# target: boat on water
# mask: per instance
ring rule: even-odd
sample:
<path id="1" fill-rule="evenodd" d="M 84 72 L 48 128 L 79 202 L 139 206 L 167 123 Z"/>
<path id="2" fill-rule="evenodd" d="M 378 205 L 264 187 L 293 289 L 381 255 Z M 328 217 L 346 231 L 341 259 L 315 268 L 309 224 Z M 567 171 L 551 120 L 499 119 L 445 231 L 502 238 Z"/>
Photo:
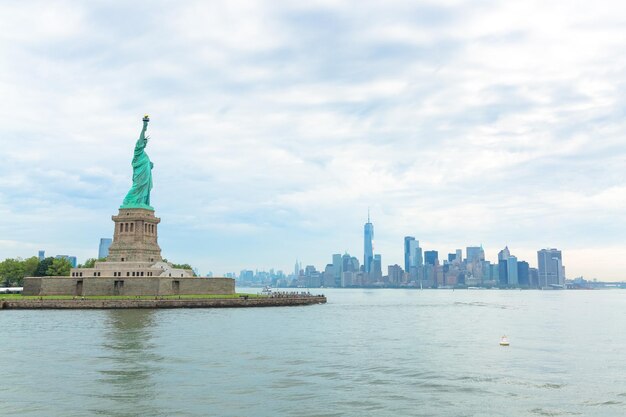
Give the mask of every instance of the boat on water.
<path id="1" fill-rule="evenodd" d="M 508 337 L 505 335 L 501 337 L 500 342 L 500 346 L 509 346 L 510 344 Z"/>

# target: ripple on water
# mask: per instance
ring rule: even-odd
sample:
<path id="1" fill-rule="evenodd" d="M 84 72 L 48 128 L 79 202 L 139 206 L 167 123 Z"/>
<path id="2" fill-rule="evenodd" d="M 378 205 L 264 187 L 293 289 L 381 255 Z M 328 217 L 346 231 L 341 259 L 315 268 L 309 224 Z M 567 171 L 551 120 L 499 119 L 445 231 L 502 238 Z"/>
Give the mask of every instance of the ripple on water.
<path id="1" fill-rule="evenodd" d="M 582 415 L 582 413 L 556 409 L 555 409 L 534 408 L 536 409 L 529 410 L 534 414 L 544 416 L 549 416 L 554 417 L 559 416 Z"/>
<path id="2" fill-rule="evenodd" d="M 600 406 L 605 406 L 620 405 L 624 403 L 620 401 L 610 400 L 606 400 L 608 401 L 599 402 L 595 402 L 587 401 L 583 402 L 584 405 L 593 407 Z"/>
<path id="3" fill-rule="evenodd" d="M 513 309 L 517 309 L 517 307 L 510 305 L 492 303 L 478 302 L 463 302 L 457 301 L 452 304 L 459 306 L 483 307 L 502 309 L 508 310 Z"/>
<path id="4" fill-rule="evenodd" d="M 537 388 L 544 389 L 560 389 L 566 386 L 566 384 L 547 383 L 540 385 L 536 385 Z"/>

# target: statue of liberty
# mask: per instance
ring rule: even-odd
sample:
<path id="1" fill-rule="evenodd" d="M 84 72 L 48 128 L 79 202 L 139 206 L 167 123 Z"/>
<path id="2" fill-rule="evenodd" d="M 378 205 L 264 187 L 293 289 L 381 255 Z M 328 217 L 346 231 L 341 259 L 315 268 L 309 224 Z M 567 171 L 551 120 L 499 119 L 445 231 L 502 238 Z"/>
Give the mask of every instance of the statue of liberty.
<path id="1" fill-rule="evenodd" d="M 124 199 L 121 208 L 141 208 L 155 210 L 150 205 L 150 194 L 152 187 L 152 177 L 151 172 L 153 165 L 145 151 L 149 136 L 145 136 L 149 120 L 149 116 L 145 115 L 143 119 L 143 127 L 139 138 L 136 143 L 132 162 L 133 172 L 133 183 L 131 188 Z"/>

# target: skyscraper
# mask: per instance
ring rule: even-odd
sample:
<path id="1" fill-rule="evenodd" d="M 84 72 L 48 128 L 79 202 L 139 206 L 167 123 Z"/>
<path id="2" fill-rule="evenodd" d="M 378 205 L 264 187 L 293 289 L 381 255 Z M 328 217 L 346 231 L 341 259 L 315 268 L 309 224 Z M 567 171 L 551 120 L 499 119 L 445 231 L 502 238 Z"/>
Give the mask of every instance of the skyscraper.
<path id="1" fill-rule="evenodd" d="M 405 271 L 410 272 L 414 268 L 422 266 L 423 262 L 422 250 L 419 246 L 419 241 L 411 236 L 406 236 L 404 239 L 404 249 Z"/>
<path id="2" fill-rule="evenodd" d="M 382 278 L 382 259 L 380 254 L 375 254 L 371 264 L 369 278 L 373 281 L 380 281 Z"/>
<path id="3" fill-rule="evenodd" d="M 467 247 L 466 249 L 467 263 L 471 263 L 479 261 L 483 261 L 485 258 L 484 251 L 481 245 L 478 247 Z"/>
<path id="4" fill-rule="evenodd" d="M 405 268 L 404 266 L 405 271 L 410 271 L 411 266 L 414 266 L 413 259 L 416 246 L 416 241 L 414 237 L 410 236 L 406 236 L 404 239 L 404 260 Z"/>
<path id="5" fill-rule="evenodd" d="M 108 257 L 109 249 L 112 243 L 112 239 L 108 238 L 102 238 L 101 237 L 99 246 L 98 259 L 100 259 Z"/>
<path id="6" fill-rule="evenodd" d="M 370 221 L 369 210 L 368 211 L 368 218 L 367 222 L 364 226 L 364 268 L 365 272 L 370 273 L 371 263 L 373 259 L 373 247 L 374 229 L 373 225 Z"/>
<path id="7" fill-rule="evenodd" d="M 530 287 L 534 288 L 538 288 L 539 286 L 538 269 L 536 268 L 529 268 L 529 283 Z"/>
<path id="8" fill-rule="evenodd" d="M 297 277 L 300 275 L 301 265 L 301 264 L 297 259 L 294 268 L 294 276 Z"/>
<path id="9" fill-rule="evenodd" d="M 422 249 L 419 245 L 419 241 L 416 240 L 416 247 L 414 253 L 414 266 L 419 268 L 419 267 L 423 266 L 423 256 Z"/>
<path id="10" fill-rule="evenodd" d="M 38 253 L 38 259 L 39 261 L 43 261 L 45 258 L 45 250 L 39 250 Z"/>
<path id="11" fill-rule="evenodd" d="M 522 261 L 521 261 L 517 263 L 518 269 L 518 284 L 521 286 L 525 287 L 529 287 L 530 285 L 529 265 L 528 262 Z"/>
<path id="12" fill-rule="evenodd" d="M 538 250 L 538 269 L 539 287 L 544 288 L 552 286 L 563 286 L 565 277 L 564 274 L 564 269 L 562 263 L 562 255 L 561 251 L 553 248 Z"/>
<path id="13" fill-rule="evenodd" d="M 352 272 L 357 273 L 359 270 L 359 262 L 357 258 L 351 256 L 347 253 L 345 253 L 342 257 L 342 273 L 345 272 Z"/>
<path id="14" fill-rule="evenodd" d="M 340 286 L 341 281 L 342 265 L 342 255 L 340 254 L 333 254 L 332 256 L 333 274 L 335 285 L 336 286 Z"/>
<path id="15" fill-rule="evenodd" d="M 498 280 L 500 286 L 507 286 L 509 283 L 507 262 L 510 256 L 510 252 L 507 245 L 505 248 L 498 253 Z"/>
<path id="16" fill-rule="evenodd" d="M 507 245 L 506 247 L 498 253 L 498 260 L 504 260 L 506 261 L 511 255 Z"/>
<path id="17" fill-rule="evenodd" d="M 507 286 L 508 284 L 508 275 L 507 260 L 505 259 L 499 259 L 498 262 L 498 284 L 501 286 Z"/>
<path id="18" fill-rule="evenodd" d="M 393 286 L 398 286 L 402 281 L 403 274 L 404 272 L 400 266 L 396 264 L 394 265 L 389 265 L 388 268 L 388 274 L 389 284 Z"/>
<path id="19" fill-rule="evenodd" d="M 426 251 L 424 252 L 425 260 L 425 264 L 431 265 L 435 265 L 438 264 L 438 251 L 432 250 L 430 251 Z"/>
<path id="20" fill-rule="evenodd" d="M 518 265 L 517 258 L 514 256 L 510 256 L 507 260 L 507 269 L 508 285 L 512 285 L 517 286 L 519 282 L 518 281 Z"/>

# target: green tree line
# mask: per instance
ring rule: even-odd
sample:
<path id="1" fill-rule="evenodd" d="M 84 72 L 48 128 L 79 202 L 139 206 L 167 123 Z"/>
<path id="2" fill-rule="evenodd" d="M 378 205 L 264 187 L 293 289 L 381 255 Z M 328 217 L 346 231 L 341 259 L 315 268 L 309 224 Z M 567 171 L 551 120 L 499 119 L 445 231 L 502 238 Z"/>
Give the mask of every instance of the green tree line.
<path id="1" fill-rule="evenodd" d="M 31 257 L 26 259 L 18 258 L 10 258 L 6 259 L 0 263 L 0 283 L 4 286 L 21 286 L 23 283 L 23 278 L 31 276 L 69 276 L 72 267 L 69 261 L 64 258 L 59 258 L 47 257 L 40 261 L 37 257 Z M 80 268 L 93 268 L 96 262 L 106 261 L 106 258 L 97 259 L 91 258 L 86 260 L 84 264 L 77 265 Z M 173 264 L 173 268 L 188 269 L 193 270 L 189 264 Z"/>
<path id="2" fill-rule="evenodd" d="M 39 261 L 38 257 L 31 257 L 26 259 L 16 258 L 10 258 L 6 259 L 0 263 L 0 281 L 4 286 L 23 285 L 23 277 L 34 276 L 69 276 L 72 267 L 69 261 L 64 258 L 57 258 L 49 257 Z"/>

